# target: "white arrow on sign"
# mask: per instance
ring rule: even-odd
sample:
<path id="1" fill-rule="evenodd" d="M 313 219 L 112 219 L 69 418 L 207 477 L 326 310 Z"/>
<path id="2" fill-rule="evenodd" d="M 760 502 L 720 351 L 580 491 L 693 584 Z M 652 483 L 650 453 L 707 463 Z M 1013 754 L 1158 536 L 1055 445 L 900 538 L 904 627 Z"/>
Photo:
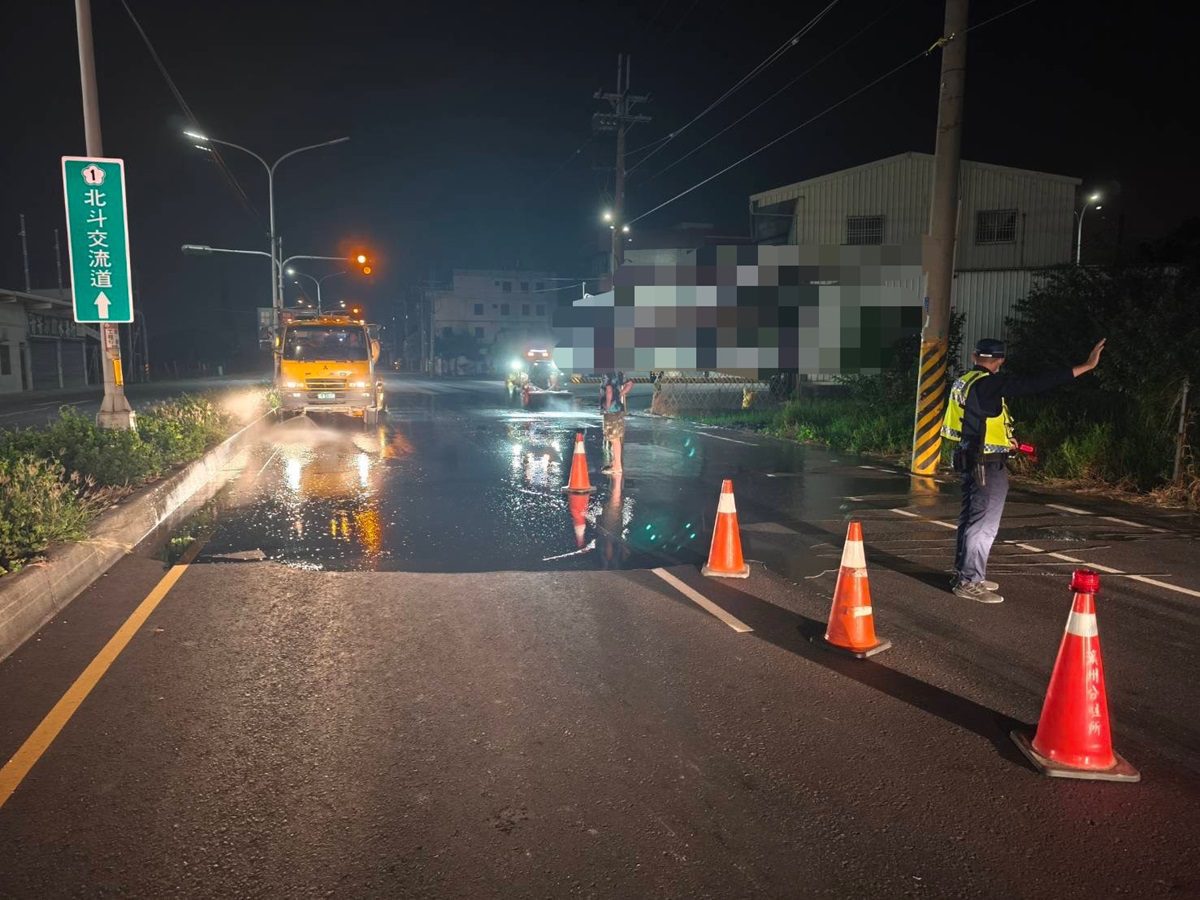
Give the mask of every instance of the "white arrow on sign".
<path id="1" fill-rule="evenodd" d="M 105 293 L 101 292 L 97 297 L 94 302 L 98 310 L 99 319 L 107 319 L 109 316 L 109 310 L 111 302 Z"/>

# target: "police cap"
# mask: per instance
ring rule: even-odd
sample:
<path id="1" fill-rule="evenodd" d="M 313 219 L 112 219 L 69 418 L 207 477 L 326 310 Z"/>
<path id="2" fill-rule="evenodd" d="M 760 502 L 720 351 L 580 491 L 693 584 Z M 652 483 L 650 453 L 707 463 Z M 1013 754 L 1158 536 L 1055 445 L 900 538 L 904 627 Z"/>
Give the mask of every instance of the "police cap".
<path id="1" fill-rule="evenodd" d="M 1004 341 L 992 338 L 984 338 L 977 342 L 975 349 L 975 354 L 981 358 L 1004 358 L 1006 355 L 1006 346 Z"/>

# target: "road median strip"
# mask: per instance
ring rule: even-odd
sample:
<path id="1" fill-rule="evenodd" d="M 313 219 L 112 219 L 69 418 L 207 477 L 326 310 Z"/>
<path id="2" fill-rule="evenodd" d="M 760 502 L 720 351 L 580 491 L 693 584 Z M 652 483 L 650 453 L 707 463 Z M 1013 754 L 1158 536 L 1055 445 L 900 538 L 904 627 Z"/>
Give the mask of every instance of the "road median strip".
<path id="1" fill-rule="evenodd" d="M 0 578 L 0 660 L 4 659 L 48 622 L 122 557 L 161 525 L 187 502 L 212 496 L 226 480 L 228 463 L 243 449 L 268 417 L 264 415 L 249 424 L 170 477 L 140 490 L 123 500 L 119 506 L 100 515 L 92 525 L 88 539 L 52 546 L 45 562 L 27 566 L 20 571 Z"/>

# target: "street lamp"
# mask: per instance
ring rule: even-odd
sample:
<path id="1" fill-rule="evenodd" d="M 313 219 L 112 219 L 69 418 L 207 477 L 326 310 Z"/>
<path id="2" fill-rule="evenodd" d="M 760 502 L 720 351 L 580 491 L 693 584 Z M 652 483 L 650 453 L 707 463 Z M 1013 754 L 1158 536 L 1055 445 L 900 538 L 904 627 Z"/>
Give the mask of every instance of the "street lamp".
<path id="1" fill-rule="evenodd" d="M 298 271 L 289 267 L 286 271 L 287 275 L 294 277 L 303 277 L 313 282 L 316 286 L 317 310 L 318 314 L 322 312 L 321 285 L 325 280 L 345 274 L 345 271 L 340 271 L 328 274 L 319 278 Z"/>
<path id="2" fill-rule="evenodd" d="M 1097 192 L 1092 194 L 1086 198 L 1083 206 L 1078 215 L 1077 238 L 1076 261 L 1077 266 L 1081 264 L 1082 228 L 1084 214 L 1090 205 L 1094 205 L 1098 211 L 1103 208 L 1098 202 L 1101 198 L 1101 194 Z"/>
<path id="3" fill-rule="evenodd" d="M 260 162 L 267 171 L 269 200 L 269 225 L 270 257 L 272 261 L 272 275 L 271 295 L 273 308 L 282 309 L 283 279 L 283 264 L 279 262 L 279 251 L 275 225 L 274 187 L 273 183 L 275 170 L 282 161 L 300 153 L 349 141 L 349 137 L 342 137 L 317 144 L 300 147 L 282 155 L 273 163 L 269 163 L 262 157 L 253 151 L 238 144 L 209 137 L 199 132 L 185 130 L 182 134 L 198 143 L 194 146 L 212 153 L 211 148 L 203 145 L 210 144 L 217 144 L 239 150 L 253 157 Z"/>

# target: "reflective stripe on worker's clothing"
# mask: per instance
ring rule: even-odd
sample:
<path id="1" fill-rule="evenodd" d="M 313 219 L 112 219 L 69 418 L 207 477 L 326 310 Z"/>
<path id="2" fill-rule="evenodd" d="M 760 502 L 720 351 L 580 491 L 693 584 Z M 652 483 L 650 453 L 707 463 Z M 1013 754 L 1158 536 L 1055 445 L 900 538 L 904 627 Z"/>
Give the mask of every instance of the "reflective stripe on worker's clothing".
<path id="1" fill-rule="evenodd" d="M 971 387 L 981 378 L 992 374 L 984 370 L 974 369 L 965 373 L 955 381 L 951 389 L 941 431 L 942 436 L 950 440 L 962 441 L 962 426 L 966 411 L 966 406 Z M 1001 415 L 987 418 L 985 424 L 983 450 L 984 454 L 1009 454 L 1013 441 L 1013 427 L 1006 401 L 1002 400 Z"/>

